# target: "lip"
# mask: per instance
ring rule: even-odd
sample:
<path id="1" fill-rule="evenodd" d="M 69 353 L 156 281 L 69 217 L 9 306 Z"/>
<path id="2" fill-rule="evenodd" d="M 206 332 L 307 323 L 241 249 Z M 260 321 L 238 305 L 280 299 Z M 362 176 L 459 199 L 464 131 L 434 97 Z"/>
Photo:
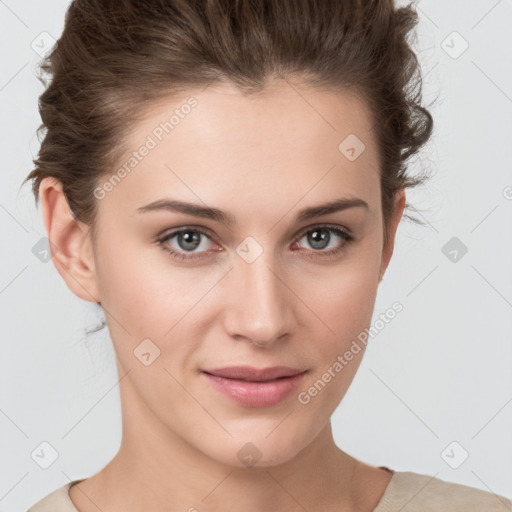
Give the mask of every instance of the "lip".
<path id="1" fill-rule="evenodd" d="M 276 404 L 287 398 L 297 387 L 307 371 L 295 368 L 280 366 L 259 369 L 247 366 L 238 366 L 207 370 L 201 372 L 202 376 L 218 391 L 234 401 L 247 407 L 268 407 Z"/>

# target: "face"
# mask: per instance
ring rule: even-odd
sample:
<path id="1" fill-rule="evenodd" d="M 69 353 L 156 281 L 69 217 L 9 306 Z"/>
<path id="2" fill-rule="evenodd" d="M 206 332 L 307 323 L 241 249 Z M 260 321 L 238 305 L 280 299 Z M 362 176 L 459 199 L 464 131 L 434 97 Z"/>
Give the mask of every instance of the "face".
<path id="1" fill-rule="evenodd" d="M 180 438 L 201 453 L 231 466 L 242 466 L 241 449 L 259 458 L 258 465 L 275 465 L 291 459 L 323 431 L 354 378 L 366 345 L 349 360 L 344 355 L 370 323 L 379 280 L 390 258 L 389 247 L 384 247 L 377 151 L 367 106 L 354 96 L 291 86 L 282 80 L 256 95 L 246 97 L 228 84 L 194 91 L 154 104 L 129 135 L 125 171 L 102 178 L 98 190 L 98 227 L 91 284 L 103 306 L 117 356 L 124 394 L 123 407 L 138 408 L 141 425 L 170 438 Z M 259 369 L 278 366 L 291 367 L 299 377 L 257 384 L 207 376 L 204 371 L 244 365 Z M 338 208 L 312 211 L 319 206 L 338 202 Z M 176 202 L 193 204 L 197 211 Z"/>

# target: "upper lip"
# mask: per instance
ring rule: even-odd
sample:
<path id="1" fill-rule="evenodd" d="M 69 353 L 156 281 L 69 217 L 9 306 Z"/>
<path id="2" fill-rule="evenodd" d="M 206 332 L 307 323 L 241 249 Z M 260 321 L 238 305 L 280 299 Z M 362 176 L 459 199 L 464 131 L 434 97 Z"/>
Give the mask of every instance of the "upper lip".
<path id="1" fill-rule="evenodd" d="M 297 375 L 304 372 L 304 370 L 290 367 L 282 366 L 269 367 L 261 369 L 248 366 L 234 366 L 214 369 L 202 370 L 206 373 L 225 378 L 250 381 L 264 381 L 271 380 L 282 377 L 287 377 Z"/>

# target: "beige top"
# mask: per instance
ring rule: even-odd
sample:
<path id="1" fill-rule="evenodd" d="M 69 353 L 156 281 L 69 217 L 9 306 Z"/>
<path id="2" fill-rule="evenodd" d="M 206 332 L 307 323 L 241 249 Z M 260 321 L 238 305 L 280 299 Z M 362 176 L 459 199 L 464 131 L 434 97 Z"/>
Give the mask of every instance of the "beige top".
<path id="1" fill-rule="evenodd" d="M 463 485 L 444 481 L 427 475 L 410 472 L 400 472 L 394 471 L 391 479 L 374 512 L 512 512 L 512 501 L 500 495 Z M 34 504 L 27 512 L 79 512 L 73 504 L 68 493 L 68 488 L 84 479 L 72 481 L 55 490 Z"/>

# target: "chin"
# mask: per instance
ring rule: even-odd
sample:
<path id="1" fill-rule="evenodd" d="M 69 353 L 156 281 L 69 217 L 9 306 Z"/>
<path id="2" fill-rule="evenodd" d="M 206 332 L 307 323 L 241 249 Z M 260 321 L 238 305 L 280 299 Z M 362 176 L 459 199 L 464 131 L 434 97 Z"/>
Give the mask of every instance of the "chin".
<path id="1" fill-rule="evenodd" d="M 269 435 L 266 428 L 263 432 L 260 428 L 254 431 L 254 435 L 238 436 L 229 439 L 227 443 L 223 443 L 215 442 L 215 452 L 209 450 L 205 452 L 213 459 L 225 465 L 242 469 L 260 469 L 277 466 L 286 463 L 291 460 L 305 447 L 309 444 L 306 439 L 301 440 L 302 443 L 284 430 L 278 436 L 275 431 Z"/>

